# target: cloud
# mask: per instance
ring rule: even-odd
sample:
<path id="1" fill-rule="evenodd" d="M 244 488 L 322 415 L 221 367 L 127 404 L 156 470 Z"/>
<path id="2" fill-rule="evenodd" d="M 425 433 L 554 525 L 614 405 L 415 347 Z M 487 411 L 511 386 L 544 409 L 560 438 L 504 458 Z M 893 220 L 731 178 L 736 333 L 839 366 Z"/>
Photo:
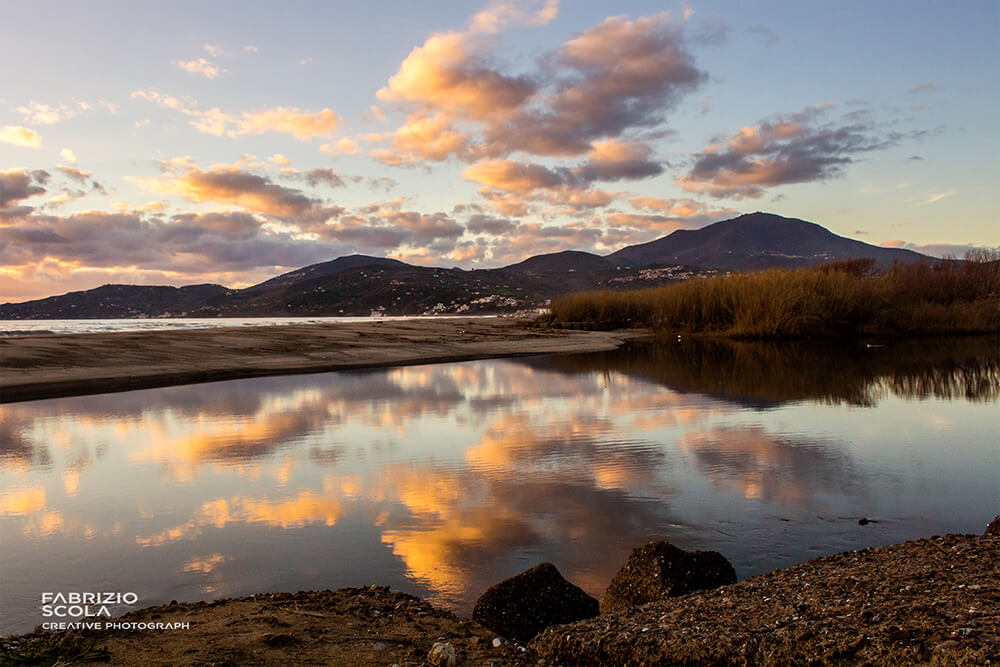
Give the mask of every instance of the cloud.
<path id="1" fill-rule="evenodd" d="M 536 163 L 525 163 L 512 160 L 485 160 L 472 164 L 462 172 L 462 177 L 488 187 L 480 191 L 500 212 L 510 215 L 523 215 L 527 212 L 525 200 L 543 201 L 556 206 L 567 207 L 565 211 L 549 211 L 555 214 L 605 206 L 611 203 L 615 197 L 613 193 L 590 187 L 594 181 L 617 181 L 627 179 L 639 179 L 657 175 L 664 170 L 658 161 L 650 159 L 651 149 L 643 142 L 608 139 L 593 142 L 591 150 L 587 154 L 588 160 L 575 166 L 550 167 Z M 499 197 L 495 189 L 516 195 L 517 199 Z"/>
<path id="2" fill-rule="evenodd" d="M 592 142 L 592 148 L 588 154 L 589 161 L 573 170 L 576 175 L 585 182 L 604 181 L 634 180 L 658 175 L 664 171 L 661 162 L 649 159 L 652 152 L 648 145 L 640 142 L 624 142 L 615 138 Z"/>
<path id="3" fill-rule="evenodd" d="M 212 57 L 225 56 L 230 56 L 231 54 L 225 51 L 225 50 L 218 46 L 207 43 L 203 45 L 203 49 Z"/>
<path id="4" fill-rule="evenodd" d="M 708 205 L 691 199 L 665 199 L 646 196 L 635 196 L 628 201 L 632 207 L 639 210 L 659 211 L 662 215 L 673 218 L 687 218 L 698 219 L 709 218 L 717 220 L 734 216 L 738 212 L 734 209 L 728 208 L 712 208 Z"/>
<path id="5" fill-rule="evenodd" d="M 225 70 L 202 57 L 189 61 L 175 60 L 170 62 L 183 70 L 192 73 L 200 74 L 210 79 L 218 78 Z"/>
<path id="6" fill-rule="evenodd" d="M 192 98 L 178 98 L 151 89 L 134 91 L 130 97 L 144 99 L 194 118 L 190 124 L 203 133 L 224 136 L 237 137 L 249 134 L 257 135 L 272 132 L 289 134 L 300 140 L 309 140 L 316 137 L 330 136 L 340 124 L 340 117 L 328 108 L 315 112 L 304 112 L 296 107 L 280 107 L 251 112 L 229 113 L 216 107 L 204 111 L 196 109 L 197 104 Z"/>
<path id="7" fill-rule="evenodd" d="M 518 224 L 508 219 L 497 218 L 481 214 L 475 214 L 470 216 L 466 224 L 466 229 L 470 232 L 476 234 L 483 233 L 498 236 L 514 232 L 517 228 Z"/>
<path id="8" fill-rule="evenodd" d="M 922 84 L 921 84 L 907 90 L 907 94 L 921 94 L 940 91 L 940 86 L 932 82 L 927 82 Z"/>
<path id="9" fill-rule="evenodd" d="M 663 121 L 666 113 L 686 94 L 694 90 L 705 78 L 705 74 L 695 67 L 693 58 L 684 45 L 681 27 L 673 24 L 668 12 L 629 21 L 622 17 L 611 17 L 567 43 L 545 61 L 554 90 L 546 95 L 540 95 L 537 104 L 521 108 L 485 131 L 487 154 L 503 154 L 518 150 L 549 156 L 579 155 L 589 150 L 593 141 L 621 136 L 626 130 L 654 126 Z"/>
<path id="10" fill-rule="evenodd" d="M 951 190 L 946 192 L 936 193 L 929 196 L 924 200 L 916 203 L 915 205 L 920 206 L 926 205 L 940 201 L 953 195 L 956 192 Z"/>
<path id="11" fill-rule="evenodd" d="M 795 183 L 824 181 L 842 175 L 844 166 L 853 163 L 857 154 L 886 148 L 898 142 L 901 136 L 878 137 L 873 125 L 852 117 L 856 122 L 844 124 L 830 123 L 817 126 L 817 122 L 830 106 L 810 107 L 796 114 L 784 114 L 742 129 L 727 139 L 710 145 L 694 156 L 694 164 L 687 174 L 676 180 L 675 184 L 687 191 L 705 193 L 715 197 L 759 198 L 766 188 Z"/>
<path id="12" fill-rule="evenodd" d="M 467 154 L 468 136 L 464 133 L 455 129 L 453 123 L 446 115 L 440 114 L 425 116 L 415 114 L 410 116 L 408 122 L 396 130 L 393 136 L 391 149 L 373 149 L 368 155 L 385 164 L 395 165 L 416 162 L 423 160 L 442 161 L 453 155 L 461 156 Z"/>
<path id="13" fill-rule="evenodd" d="M 300 171 L 286 167 L 282 169 L 282 173 L 294 178 L 298 178 L 305 181 L 309 185 L 313 187 L 322 184 L 332 187 L 343 187 L 347 184 L 341 175 L 329 168 L 317 168 Z"/>
<path id="14" fill-rule="evenodd" d="M 77 158 L 75 154 L 71 149 L 65 148 L 60 151 L 60 158 L 67 162 L 75 165 L 77 162 Z"/>
<path id="15" fill-rule="evenodd" d="M 41 148 L 42 144 L 42 137 L 35 132 L 27 128 L 19 126 L 0 126 L 0 142 L 16 145 L 29 148 Z"/>
<path id="16" fill-rule="evenodd" d="M 47 172 L 37 170 L 33 172 L 23 169 L 15 169 L 6 171 L 0 171 L 0 209 L 7 208 L 33 196 L 45 193 L 46 189 L 42 185 L 48 178 Z"/>
<path id="17" fill-rule="evenodd" d="M 469 24 L 469 30 L 473 32 L 496 33 L 508 25 L 542 26 L 550 22 L 558 15 L 559 4 L 558 0 L 546 0 L 542 3 L 533 3 L 540 6 L 534 11 L 524 8 L 522 3 L 501 0 L 492 2 L 484 9 L 473 16 Z"/>
<path id="18" fill-rule="evenodd" d="M 613 227 L 626 228 L 635 231 L 655 231 L 661 234 L 675 231 L 679 229 L 696 229 L 718 220 L 718 218 L 707 216 L 694 216 L 688 217 L 624 213 L 618 212 L 606 214 L 604 218 L 605 222 Z"/>
<path id="19" fill-rule="evenodd" d="M 59 165 L 57 169 L 71 179 L 81 183 L 86 183 L 87 181 L 92 175 L 92 171 L 83 170 L 76 168 Z"/>
<path id="20" fill-rule="evenodd" d="M 942 258 L 946 257 L 957 258 L 963 258 L 969 251 L 985 250 L 990 250 L 991 248 L 973 244 L 937 243 L 928 243 L 920 244 L 896 239 L 884 241 L 879 244 L 883 247 L 907 249 L 933 257 Z"/>
<path id="21" fill-rule="evenodd" d="M 551 188 L 565 184 L 573 178 L 569 169 L 551 169 L 541 164 L 516 162 L 512 160 L 493 160 L 479 162 L 468 167 L 462 173 L 462 178 L 493 188 L 525 195 L 541 188 Z"/>
<path id="22" fill-rule="evenodd" d="M 53 125 L 76 116 L 78 112 L 65 105 L 61 104 L 54 106 L 39 103 L 32 101 L 29 105 L 17 107 L 16 110 L 24 116 L 27 122 L 34 125 Z M 84 110 L 89 109 L 89 105 L 85 105 Z"/>
<path id="23" fill-rule="evenodd" d="M 324 144 L 320 146 L 320 151 L 332 156 L 347 155 L 353 155 L 360 152 L 360 146 L 356 141 L 348 137 L 344 137 L 334 142 Z"/>
<path id="24" fill-rule="evenodd" d="M 626 131 L 656 126 L 683 95 L 697 87 L 705 78 L 682 43 L 682 25 L 673 25 L 668 12 L 633 20 L 612 16 L 541 59 L 537 71 L 515 76 L 502 72 L 491 55 L 489 35 L 510 22 L 531 25 L 545 23 L 556 10 L 555 3 L 547 3 L 534 12 L 508 3 L 495 3 L 475 16 L 466 32 L 437 33 L 412 51 L 378 94 L 379 99 L 410 109 L 408 122 L 391 135 L 393 146 L 377 149 L 372 156 L 387 164 L 404 164 L 423 160 L 440 161 L 453 157 L 467 161 L 502 158 L 515 152 L 558 157 L 582 155 L 593 149 L 593 143 L 621 138 Z M 656 168 L 650 163 L 641 164 L 651 176 Z"/>
<path id="25" fill-rule="evenodd" d="M 328 136 L 336 130 L 340 121 L 339 116 L 328 108 L 313 113 L 303 112 L 295 107 L 279 107 L 253 112 L 243 112 L 238 115 L 221 113 L 216 108 L 207 112 L 203 123 L 197 122 L 192 123 L 198 130 L 214 134 L 221 134 L 217 128 L 221 126 L 229 128 L 223 130 L 229 137 L 236 137 L 248 134 L 263 134 L 267 132 L 287 133 L 300 140 L 307 140 L 317 137 Z"/>
<path id="26" fill-rule="evenodd" d="M 434 35 L 421 46 L 414 48 L 400 66 L 399 70 L 377 94 L 378 99 L 385 102 L 414 105 L 423 111 L 440 111 L 454 116 L 481 119 L 509 111 L 519 105 L 536 90 L 534 83 L 526 77 L 508 77 L 491 68 L 488 57 L 480 52 L 484 47 L 470 33 L 444 33 Z"/>
<path id="27" fill-rule="evenodd" d="M 184 161 L 181 173 L 171 172 L 159 177 L 146 178 L 132 177 L 127 179 L 154 193 L 177 196 L 196 203 L 215 202 L 237 206 L 251 212 L 282 217 L 304 216 L 319 207 L 320 201 L 304 195 L 301 191 L 276 184 L 267 177 L 248 172 L 234 165 L 217 165 L 205 171 Z"/>
<path id="28" fill-rule="evenodd" d="M 487 187 L 488 188 L 481 188 L 477 191 L 482 197 L 488 201 L 491 206 L 502 214 L 520 217 L 527 215 L 530 210 L 530 205 L 520 196 L 504 192 L 498 192 Z"/>

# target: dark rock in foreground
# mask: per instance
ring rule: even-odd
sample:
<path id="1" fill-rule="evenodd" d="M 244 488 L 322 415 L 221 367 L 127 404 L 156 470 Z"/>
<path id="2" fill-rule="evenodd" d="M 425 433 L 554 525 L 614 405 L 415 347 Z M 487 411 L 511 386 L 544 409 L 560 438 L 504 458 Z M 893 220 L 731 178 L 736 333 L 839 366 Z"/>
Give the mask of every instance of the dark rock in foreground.
<path id="1" fill-rule="evenodd" d="M 602 613 L 644 604 L 667 597 L 681 596 L 697 590 L 711 589 L 736 582 L 736 573 L 729 561 L 716 551 L 703 551 L 687 552 L 660 540 L 634 549 L 623 567 L 617 573 L 600 601 L 600 609 Z"/>
<path id="2" fill-rule="evenodd" d="M 1000 515 L 997 515 L 988 525 L 985 531 L 984 535 L 1000 535 Z"/>
<path id="3" fill-rule="evenodd" d="M 473 612 L 473 620 L 505 637 L 527 642 L 546 627 L 590 618 L 599 615 L 598 601 L 562 577 L 554 565 L 550 563 L 543 563 L 526 571 L 493 585 L 477 600 Z"/>
<path id="4" fill-rule="evenodd" d="M 528 645 L 551 664 L 570 665 L 913 665 L 1000 665 L 1000 579 L 997 575 L 1000 536 L 949 535 L 890 546 L 837 554 L 712 590 L 601 615 L 595 619 L 547 629 Z"/>

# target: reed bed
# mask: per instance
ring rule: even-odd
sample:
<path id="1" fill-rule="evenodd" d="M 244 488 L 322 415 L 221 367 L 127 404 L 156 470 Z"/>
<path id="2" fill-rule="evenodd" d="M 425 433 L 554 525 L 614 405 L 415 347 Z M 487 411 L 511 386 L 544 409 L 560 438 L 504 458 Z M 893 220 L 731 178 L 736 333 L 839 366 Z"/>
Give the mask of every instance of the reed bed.
<path id="1" fill-rule="evenodd" d="M 962 261 L 898 264 L 885 271 L 878 270 L 873 260 L 854 260 L 805 269 L 779 269 L 694 279 L 657 288 L 625 292 L 597 291 L 572 294 L 553 300 L 551 307 L 551 321 L 604 328 L 636 326 L 676 332 L 708 332 L 737 337 L 764 338 L 796 336 L 924 333 L 983 333 L 1000 331 L 1000 256 L 985 254 Z"/>

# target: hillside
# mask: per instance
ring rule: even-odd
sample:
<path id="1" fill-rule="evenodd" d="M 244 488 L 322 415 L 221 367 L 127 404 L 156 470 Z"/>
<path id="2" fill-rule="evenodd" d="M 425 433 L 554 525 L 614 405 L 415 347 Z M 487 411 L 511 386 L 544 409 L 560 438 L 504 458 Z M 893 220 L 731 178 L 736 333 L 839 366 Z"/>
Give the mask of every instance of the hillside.
<path id="1" fill-rule="evenodd" d="M 498 269 L 465 270 L 411 265 L 394 259 L 353 255 L 303 267 L 247 288 L 230 290 L 218 285 L 197 285 L 180 288 L 115 285 L 33 301 L 0 305 L 0 319 L 63 319 L 68 318 L 313 316 L 368 315 L 374 312 L 404 315 L 452 313 L 471 314 L 502 313 L 544 307 L 551 299 L 573 292 L 600 289 L 623 290 L 660 286 L 690 277 L 720 272 L 808 266 L 847 259 L 874 258 L 883 266 L 929 258 L 908 250 L 883 248 L 839 236 L 812 222 L 755 212 L 695 230 L 681 230 L 651 242 L 623 248 L 605 257 L 574 250 L 538 255 Z"/>
<path id="2" fill-rule="evenodd" d="M 875 258 L 884 268 L 896 261 L 911 262 L 927 258 L 910 250 L 881 247 L 836 235 L 820 225 L 802 220 L 758 212 L 719 222 L 694 230 L 678 230 L 669 235 L 647 243 L 627 247 L 607 256 L 610 260 L 635 266 L 654 264 L 682 264 L 712 268 L 725 271 L 747 271 L 771 268 L 792 268 L 860 258 Z"/>

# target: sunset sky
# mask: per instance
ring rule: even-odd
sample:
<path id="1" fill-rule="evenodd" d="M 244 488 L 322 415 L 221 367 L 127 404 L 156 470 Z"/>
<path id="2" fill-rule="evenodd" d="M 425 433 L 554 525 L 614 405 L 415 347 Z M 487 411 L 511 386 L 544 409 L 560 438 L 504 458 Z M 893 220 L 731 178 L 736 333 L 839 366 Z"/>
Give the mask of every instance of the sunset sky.
<path id="1" fill-rule="evenodd" d="M 300 266 L 358 252 L 429 265 L 489 268 L 544 252 L 575 248 L 605 254 L 621 247 L 757 210 L 805 219 L 866 242 L 961 256 L 969 246 L 1000 246 L 997 216 L 1000 3 L 986 2 L 625 2 L 612 3 L 557 0 L 423 3 L 374 0 L 365 3 L 297 2 L 75 2 L 5 3 L 0 17 L 0 302 L 25 300 L 117 282 L 178 285 L 212 281 L 239 288 Z"/>

